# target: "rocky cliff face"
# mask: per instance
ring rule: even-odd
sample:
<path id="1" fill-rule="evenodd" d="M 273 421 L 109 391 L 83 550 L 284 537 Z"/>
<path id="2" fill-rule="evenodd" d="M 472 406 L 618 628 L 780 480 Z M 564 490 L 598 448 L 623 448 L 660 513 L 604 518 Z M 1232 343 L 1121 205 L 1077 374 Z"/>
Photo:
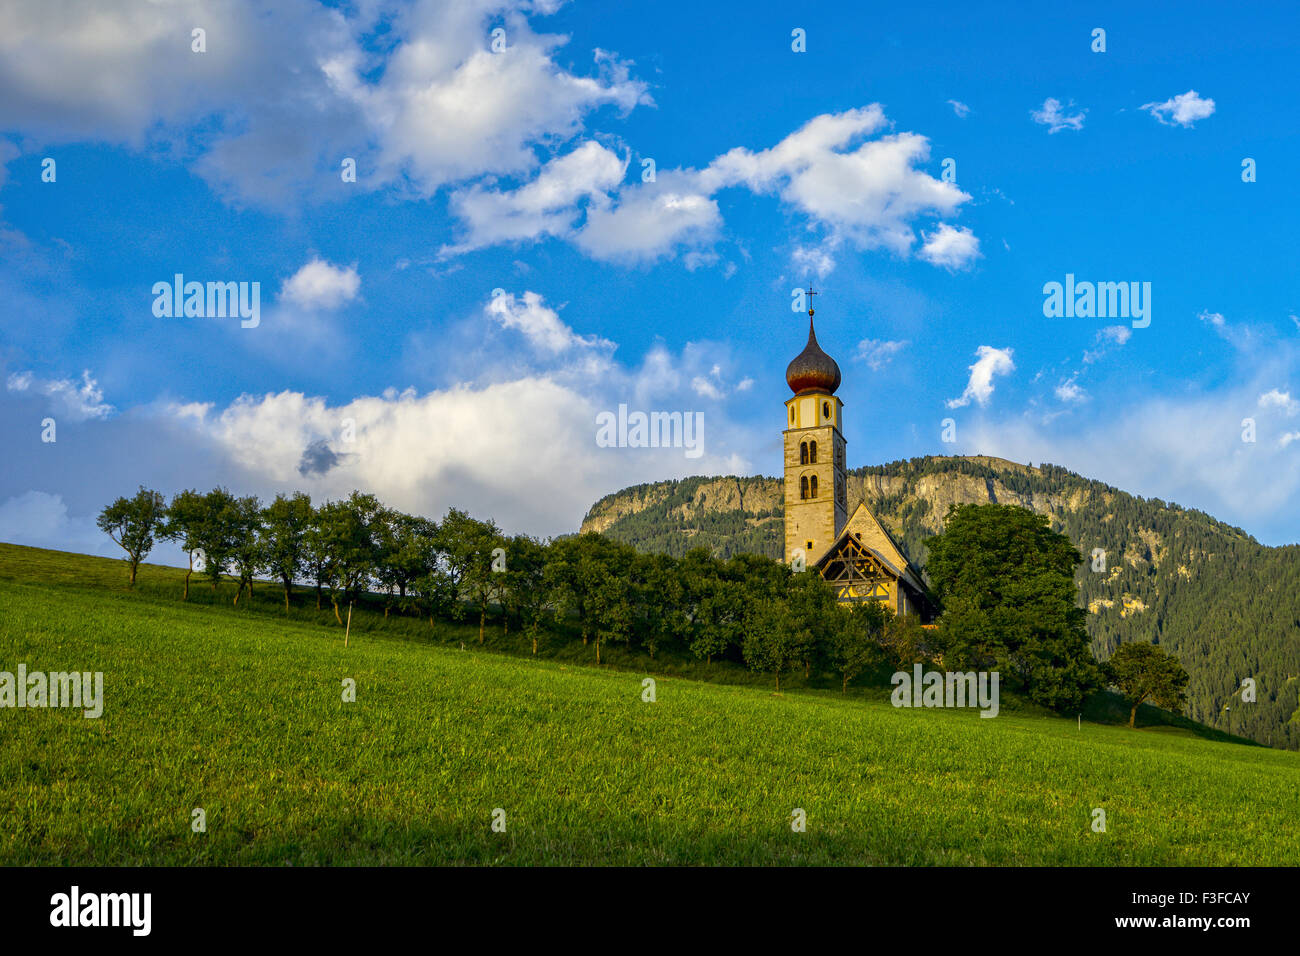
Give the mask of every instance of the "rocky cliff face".
<path id="1" fill-rule="evenodd" d="M 897 535 L 908 536 L 907 515 L 914 516 L 915 529 L 937 534 L 951 505 L 969 503 L 994 503 L 1013 504 L 1055 517 L 1065 511 L 1076 511 L 1091 502 L 1091 494 L 1080 488 L 1064 494 L 1024 488 L 1027 481 L 1044 477 L 1040 469 L 984 455 L 963 458 L 929 459 L 925 462 L 963 462 L 976 474 L 957 471 L 934 473 L 888 473 L 883 469 L 859 469 L 849 473 L 847 490 L 850 515 L 862 501 Z M 714 477 L 685 479 L 638 486 L 602 498 L 591 509 L 580 526 L 581 532 L 618 533 L 620 524 L 631 517 L 655 512 L 661 523 L 670 522 L 685 537 L 701 532 L 708 516 L 741 514 L 751 526 L 767 525 L 783 515 L 781 479 L 764 477 Z M 765 553 L 779 554 L 779 542 L 774 538 L 774 548 L 764 548 Z"/>

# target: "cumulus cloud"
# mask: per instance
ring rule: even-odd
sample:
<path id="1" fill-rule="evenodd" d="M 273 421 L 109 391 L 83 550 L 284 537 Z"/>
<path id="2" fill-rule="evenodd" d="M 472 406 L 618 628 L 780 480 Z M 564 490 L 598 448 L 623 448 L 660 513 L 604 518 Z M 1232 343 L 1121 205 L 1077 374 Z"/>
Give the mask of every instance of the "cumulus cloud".
<path id="1" fill-rule="evenodd" d="M 588 141 L 570 152 L 547 163 L 533 180 L 515 190 L 495 190 L 476 185 L 452 194 L 450 204 L 453 213 L 462 222 L 467 234 L 462 242 L 444 249 L 442 255 L 456 254 L 496 243 L 537 238 L 544 235 L 568 236 L 580 211 L 579 204 L 584 200 L 603 201 L 624 177 L 627 161 L 594 141 Z"/>
<path id="2" fill-rule="evenodd" d="M 293 197 L 341 195 L 340 157 L 355 158 L 360 186 L 396 184 L 424 197 L 446 184 L 492 175 L 528 175 L 539 166 L 538 154 L 581 133 L 590 114 L 607 106 L 624 112 L 649 101 L 645 84 L 631 77 L 628 63 L 597 49 L 586 72 L 561 66 L 555 57 L 568 38 L 534 33 L 530 20 L 553 13 L 559 5 L 518 0 L 424 0 L 398 8 L 376 3 L 333 6 L 298 0 L 267 5 L 245 0 L 185 0 L 164 4 L 140 0 L 122 0 L 109 7 L 91 0 L 55 4 L 7 4 L 0 8 L 0 125 L 49 142 L 103 141 L 142 148 L 157 144 L 186 157 L 212 185 L 237 201 L 278 205 Z M 206 29 L 206 53 L 191 52 L 191 29 Z M 491 49 L 493 24 L 505 24 L 506 48 Z"/>
<path id="3" fill-rule="evenodd" d="M 679 246 L 693 247 L 711 242 L 719 233 L 722 219 L 717 202 L 694 186 L 691 176 L 670 170 L 659 172 L 655 183 L 635 183 L 622 190 L 615 202 L 589 208 L 585 224 L 574 238 L 578 248 L 593 259 L 625 263 L 646 263 L 674 255 Z"/>
<path id="4" fill-rule="evenodd" d="M 797 246 L 792 253 L 792 260 L 797 269 L 801 271 L 811 271 L 819 278 L 824 278 L 836 267 L 836 262 L 832 254 L 832 245 L 828 243 L 818 247 L 809 247 Z"/>
<path id="5" fill-rule="evenodd" d="M 1258 405 L 1262 408 L 1281 408 L 1288 416 L 1292 416 L 1300 412 L 1300 402 L 1293 398 L 1289 392 L 1277 388 L 1273 388 L 1259 396 Z"/>
<path id="6" fill-rule="evenodd" d="M 982 344 L 976 351 L 977 361 L 969 367 L 970 375 L 967 385 L 961 396 L 946 402 L 947 407 L 952 408 L 966 407 L 973 400 L 980 406 L 986 405 L 993 394 L 995 376 L 1008 374 L 1016 369 L 1012 359 L 1013 349 L 1000 349 Z"/>
<path id="7" fill-rule="evenodd" d="M 900 341 L 886 340 L 864 339 L 858 343 L 856 357 L 863 362 L 873 371 L 878 371 L 890 362 L 894 356 L 910 343 L 905 340 Z"/>
<path id="8" fill-rule="evenodd" d="M 979 240 L 970 229 L 963 227 L 954 227 L 946 223 L 939 223 L 938 228 L 932 233 L 923 233 L 924 243 L 919 253 L 920 258 L 934 265 L 953 270 L 964 268 L 971 264 L 979 255 Z"/>
<path id="9" fill-rule="evenodd" d="M 860 249 L 883 247 L 905 255 L 916 241 L 911 222 L 921 215 L 951 216 L 970 197 L 953 184 L 936 179 L 915 166 L 929 158 L 929 140 L 912 132 L 886 134 L 874 139 L 863 139 L 882 130 L 889 124 L 879 104 L 818 116 L 771 148 L 755 152 L 739 147 L 715 159 L 698 177 L 707 192 L 740 185 L 757 194 L 774 194 L 836 239 L 847 240 Z"/>
<path id="10" fill-rule="evenodd" d="M 1196 121 L 1209 117 L 1215 110 L 1215 103 L 1213 99 L 1200 97 L 1194 89 L 1177 95 L 1161 103 L 1145 103 L 1139 108 L 1147 111 L 1163 125 L 1174 125 L 1186 128 L 1193 126 Z"/>
<path id="11" fill-rule="evenodd" d="M 1066 110 L 1074 107 L 1073 100 L 1066 107 L 1056 98 L 1048 97 L 1044 102 L 1041 108 L 1031 111 L 1031 117 L 1037 123 L 1048 126 L 1049 135 L 1064 129 L 1079 130 L 1083 128 L 1086 109 L 1072 115 L 1068 115 Z"/>
<path id="12" fill-rule="evenodd" d="M 106 418 L 114 412 L 113 406 L 105 402 L 103 393 L 88 369 L 83 371 L 80 381 L 69 379 L 41 379 L 29 371 L 9 374 L 6 381 L 7 391 L 15 393 L 26 393 L 44 395 L 48 401 L 48 407 L 56 418 L 76 422 Z"/>
<path id="13" fill-rule="evenodd" d="M 333 310 L 355 299 L 360 289 L 360 278 L 354 265 L 347 268 L 338 267 L 318 258 L 314 258 L 302 267 L 283 284 L 280 293 L 281 300 L 295 306 L 309 310 Z"/>
<path id="14" fill-rule="evenodd" d="M 561 320 L 557 312 L 545 305 L 542 295 L 526 290 L 520 297 L 500 289 L 485 306 L 485 314 L 504 328 L 521 331 L 532 345 L 554 355 L 575 348 L 613 348 L 613 343 L 595 336 L 585 337 L 579 335 Z"/>

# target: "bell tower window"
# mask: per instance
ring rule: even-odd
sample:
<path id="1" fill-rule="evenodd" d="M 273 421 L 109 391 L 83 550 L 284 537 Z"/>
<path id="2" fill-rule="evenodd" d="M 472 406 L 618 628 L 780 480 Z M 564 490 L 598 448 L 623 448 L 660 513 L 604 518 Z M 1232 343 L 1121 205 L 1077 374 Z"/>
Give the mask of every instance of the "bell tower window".
<path id="1" fill-rule="evenodd" d="M 818 479 L 816 475 L 810 477 L 810 497 L 815 499 L 818 495 Z"/>
<path id="2" fill-rule="evenodd" d="M 817 460 L 817 444 L 815 440 L 808 443 L 808 459 L 807 463 L 816 464 Z"/>
<path id="3" fill-rule="evenodd" d="M 809 497 L 809 481 L 807 476 L 802 476 L 800 480 L 800 499 L 806 499 Z"/>

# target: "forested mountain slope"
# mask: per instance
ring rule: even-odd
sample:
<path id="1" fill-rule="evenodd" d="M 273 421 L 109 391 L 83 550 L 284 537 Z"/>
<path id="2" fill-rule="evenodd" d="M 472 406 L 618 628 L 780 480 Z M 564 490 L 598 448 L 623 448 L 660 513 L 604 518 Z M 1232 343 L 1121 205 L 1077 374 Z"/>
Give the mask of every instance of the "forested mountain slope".
<path id="1" fill-rule="evenodd" d="M 924 539 L 938 532 L 951 503 L 1013 503 L 1048 515 L 1054 528 L 1068 535 L 1088 559 L 1079 569 L 1080 601 L 1089 609 L 1088 626 L 1098 653 L 1105 657 L 1121 640 L 1155 640 L 1179 656 L 1190 674 L 1188 715 L 1197 720 L 1274 745 L 1300 748 L 1300 545 L 1272 548 L 1206 514 L 1154 499 L 1143 499 L 1052 465 L 1032 467 L 990 457 L 926 457 L 849 471 L 849 513 L 865 500 L 917 566 L 925 565 Z M 644 550 L 679 555 L 701 545 L 724 557 L 741 551 L 781 558 L 783 517 L 780 479 L 760 477 L 695 477 L 632 487 L 603 498 L 594 505 L 581 526 Z M 1233 695 L 1246 677 L 1255 679 L 1258 701 L 1246 704 Z M 1093 571 L 1093 549 L 1105 551 L 1105 570 Z"/>

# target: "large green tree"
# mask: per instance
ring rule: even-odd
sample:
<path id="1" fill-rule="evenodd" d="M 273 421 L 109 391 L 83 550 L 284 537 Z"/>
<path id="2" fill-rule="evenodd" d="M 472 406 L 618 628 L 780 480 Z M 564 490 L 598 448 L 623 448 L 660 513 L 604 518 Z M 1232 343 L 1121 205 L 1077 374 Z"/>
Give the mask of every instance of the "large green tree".
<path id="1" fill-rule="evenodd" d="M 935 592 L 943 606 L 944 665 L 957 669 L 999 670 L 1007 682 L 1025 692 L 1035 702 L 1060 710 L 1077 710 L 1088 695 L 1101 688 L 1102 673 L 1089 648 L 1083 609 L 1078 606 L 1074 573 L 1083 558 L 1066 536 L 1051 530 L 1046 517 L 1015 506 L 961 504 L 950 508 L 943 533 L 926 541 L 929 557 L 926 568 Z"/>
<path id="2" fill-rule="evenodd" d="M 232 603 L 236 605 L 245 588 L 252 599 L 254 577 L 266 562 L 266 539 L 264 535 L 263 512 L 260 500 L 255 496 L 236 497 L 230 514 L 231 550 L 231 569 L 238 577 L 238 588 Z"/>
<path id="3" fill-rule="evenodd" d="M 130 498 L 121 497 L 103 509 L 97 520 L 98 527 L 126 552 L 126 560 L 129 566 L 129 586 L 134 587 L 139 565 L 152 549 L 165 521 L 166 503 L 162 495 L 141 485 L 136 495 Z"/>
<path id="4" fill-rule="evenodd" d="M 265 553 L 264 557 L 268 571 L 281 581 L 284 594 L 285 610 L 289 610 L 293 584 L 305 570 L 308 555 L 307 536 L 315 515 L 310 498 L 306 493 L 298 492 L 291 496 L 280 493 L 264 512 Z"/>
<path id="5" fill-rule="evenodd" d="M 781 599 L 762 599 L 747 606 L 745 617 L 745 635 L 743 641 L 743 655 L 748 666 L 755 671 L 773 673 L 775 680 L 775 689 L 780 692 L 780 676 L 800 661 L 810 637 L 809 631 L 795 615 L 786 601 Z"/>
<path id="6" fill-rule="evenodd" d="M 325 574 L 334 613 L 339 624 L 344 624 L 340 611 L 340 599 L 351 601 L 373 572 L 377 561 L 376 523 L 381 507 L 375 496 L 354 491 L 346 500 L 328 502 L 321 507 L 318 518 L 325 564 Z"/>
<path id="7" fill-rule="evenodd" d="M 1129 727 L 1134 728 L 1138 709 L 1142 703 L 1148 700 L 1165 709 L 1181 711 L 1186 702 L 1186 692 L 1189 676 L 1177 658 L 1167 653 L 1161 646 L 1146 642 L 1137 641 L 1119 645 L 1104 666 L 1107 679 L 1116 686 L 1131 704 Z"/>
<path id="8" fill-rule="evenodd" d="M 888 660 L 884 644 L 884 636 L 887 624 L 894 615 L 880 602 L 866 601 L 852 604 L 845 608 L 837 608 L 827 647 L 829 661 L 841 678 L 843 692 L 847 692 L 848 684 L 864 671 L 878 666 Z"/>

